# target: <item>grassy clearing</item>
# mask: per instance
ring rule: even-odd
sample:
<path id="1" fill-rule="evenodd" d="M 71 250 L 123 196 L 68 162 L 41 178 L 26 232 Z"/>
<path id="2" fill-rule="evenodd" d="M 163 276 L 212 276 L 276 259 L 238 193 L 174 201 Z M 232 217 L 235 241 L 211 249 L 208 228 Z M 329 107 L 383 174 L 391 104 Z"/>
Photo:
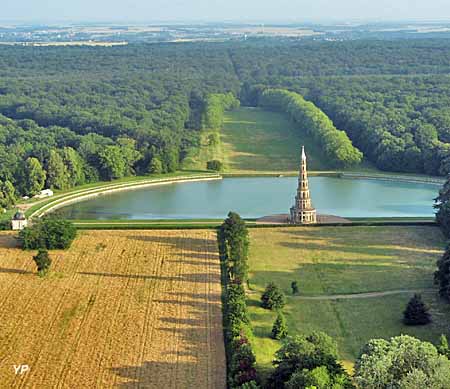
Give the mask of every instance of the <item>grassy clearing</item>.
<path id="1" fill-rule="evenodd" d="M 52 271 L 46 279 L 37 277 L 32 259 L 33 252 L 24 252 L 15 247 L 14 233 L 0 233 L 0 291 L 3 297 L 0 307 L 0 381 L 3 387 L 26 387 L 47 388 L 54 387 L 83 388 L 106 387 L 225 388 L 225 360 L 222 331 L 220 270 L 215 232 L 209 231 L 82 231 L 69 251 L 52 251 Z M 13 364 L 29 363 L 31 371 L 23 376 L 14 375 Z"/>
<path id="2" fill-rule="evenodd" d="M 352 227 L 251 229 L 250 280 L 252 290 L 249 294 L 250 313 L 255 332 L 254 343 L 259 367 L 263 370 L 268 369 L 274 354 L 280 343 L 269 338 L 275 314 L 259 307 L 259 298 L 267 283 L 274 280 L 288 295 L 288 304 L 284 310 L 291 334 L 322 330 L 336 338 L 344 363 L 350 367 L 363 344 L 373 337 L 391 337 L 402 333 L 409 334 L 431 341 L 437 341 L 440 334 L 448 332 L 448 323 L 450 319 L 450 306 L 439 301 L 433 288 L 433 275 L 436 261 L 444 250 L 445 242 L 438 228 L 434 227 Z M 434 323 L 425 327 L 407 327 L 402 324 L 402 312 L 414 290 L 420 290 L 426 302 L 431 305 Z M 344 298 L 336 300 L 310 300 L 302 298 L 313 296 L 326 296 L 338 294 L 353 294 L 369 292 L 397 291 L 406 289 L 406 292 L 381 297 L 359 298 Z M 299 283 L 300 296 L 291 296 L 290 284 L 294 279 Z"/>
<path id="3" fill-rule="evenodd" d="M 307 150 L 309 170 L 326 171 L 334 170 L 329 164 L 320 147 L 305 133 L 300 130 L 283 113 L 270 112 L 257 108 L 240 107 L 242 108 L 226 113 L 222 137 L 225 161 L 227 171 L 239 173 L 277 172 L 298 172 L 300 153 L 300 148 L 303 144 Z M 362 166 L 358 166 L 358 170 L 375 170 L 366 163 Z"/>

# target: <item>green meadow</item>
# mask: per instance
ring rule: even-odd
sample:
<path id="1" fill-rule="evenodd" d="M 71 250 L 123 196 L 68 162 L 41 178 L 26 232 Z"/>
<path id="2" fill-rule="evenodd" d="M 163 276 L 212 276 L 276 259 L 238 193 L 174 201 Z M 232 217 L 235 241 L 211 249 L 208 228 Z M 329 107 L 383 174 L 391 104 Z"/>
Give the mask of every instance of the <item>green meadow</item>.
<path id="1" fill-rule="evenodd" d="M 364 343 L 370 339 L 379 337 L 386 338 L 401 334 L 409 334 L 435 343 L 441 334 L 447 332 L 450 319 L 450 306 L 440 301 L 433 284 L 433 273 L 436 267 L 436 261 L 442 254 L 446 242 L 437 227 L 380 227 L 333 227 L 254 229 L 250 231 L 251 242 L 250 259 L 250 290 L 248 294 L 248 304 L 255 337 L 253 341 L 259 369 L 268 371 L 275 352 L 281 344 L 269 337 L 276 313 L 260 308 L 260 296 L 268 282 L 273 281 L 281 287 L 287 296 L 287 304 L 283 311 L 287 318 L 290 335 L 309 333 L 314 330 L 324 331 L 336 339 L 343 363 L 350 369 Z M 407 327 L 402 324 L 402 313 L 409 299 L 415 291 L 420 292 L 431 308 L 433 323 L 423 327 Z M 300 294 L 293 297 L 290 286 L 292 281 L 298 281 Z"/>

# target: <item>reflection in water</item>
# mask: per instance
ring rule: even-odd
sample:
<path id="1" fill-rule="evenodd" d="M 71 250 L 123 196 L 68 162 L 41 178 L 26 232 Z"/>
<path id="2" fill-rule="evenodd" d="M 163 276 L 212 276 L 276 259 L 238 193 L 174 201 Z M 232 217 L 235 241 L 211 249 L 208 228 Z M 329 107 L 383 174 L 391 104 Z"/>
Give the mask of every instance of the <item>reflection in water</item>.
<path id="1" fill-rule="evenodd" d="M 270 214 L 287 213 L 294 200 L 297 182 L 297 177 L 276 178 L 272 177 L 254 177 L 250 178 L 228 178 L 218 181 L 183 183 L 116 193 L 72 205 L 58 211 L 62 216 L 73 219 L 175 219 L 224 218 L 230 210 L 238 211 L 243 217 L 254 218 Z M 372 180 L 356 180 L 327 177 L 310 177 L 310 184 L 313 203 L 319 213 L 350 217 L 433 216 L 432 205 L 439 189 L 439 185 Z"/>

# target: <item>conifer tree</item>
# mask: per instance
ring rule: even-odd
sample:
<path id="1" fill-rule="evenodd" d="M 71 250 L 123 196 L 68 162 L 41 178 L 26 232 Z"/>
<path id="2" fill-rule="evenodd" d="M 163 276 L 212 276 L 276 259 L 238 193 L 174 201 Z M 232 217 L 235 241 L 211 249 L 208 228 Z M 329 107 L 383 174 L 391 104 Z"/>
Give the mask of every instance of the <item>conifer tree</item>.
<path id="1" fill-rule="evenodd" d="M 446 356 L 450 361 L 450 349 L 447 338 L 446 336 L 442 334 L 440 338 L 439 343 L 437 347 L 437 349 L 440 354 Z"/>
<path id="2" fill-rule="evenodd" d="M 275 321 L 272 328 L 272 338 L 278 340 L 285 338 L 288 334 L 287 325 L 286 319 L 284 315 L 280 310 L 278 313 Z"/>
<path id="3" fill-rule="evenodd" d="M 267 286 L 264 293 L 261 297 L 261 307 L 268 309 L 282 309 L 285 304 L 285 295 L 275 283 L 271 282 Z"/>
<path id="4" fill-rule="evenodd" d="M 428 313 L 429 309 L 422 300 L 421 295 L 415 294 L 408 304 L 404 313 L 404 317 L 403 322 L 407 325 L 423 325 L 427 324 L 431 322 L 431 316 L 429 312 Z"/>

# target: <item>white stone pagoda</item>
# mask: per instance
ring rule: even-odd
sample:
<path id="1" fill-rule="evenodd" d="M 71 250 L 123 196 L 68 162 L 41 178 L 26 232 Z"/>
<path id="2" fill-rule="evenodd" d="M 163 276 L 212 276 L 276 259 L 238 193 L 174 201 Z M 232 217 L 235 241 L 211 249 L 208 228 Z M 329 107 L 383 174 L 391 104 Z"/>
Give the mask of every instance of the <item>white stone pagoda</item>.
<path id="1" fill-rule="evenodd" d="M 295 204 L 290 210 L 290 215 L 289 222 L 292 224 L 313 224 L 317 223 L 317 216 L 316 209 L 312 208 L 307 172 L 307 161 L 304 146 L 302 146 L 300 171 L 299 176 L 297 193 L 295 199 Z"/>

